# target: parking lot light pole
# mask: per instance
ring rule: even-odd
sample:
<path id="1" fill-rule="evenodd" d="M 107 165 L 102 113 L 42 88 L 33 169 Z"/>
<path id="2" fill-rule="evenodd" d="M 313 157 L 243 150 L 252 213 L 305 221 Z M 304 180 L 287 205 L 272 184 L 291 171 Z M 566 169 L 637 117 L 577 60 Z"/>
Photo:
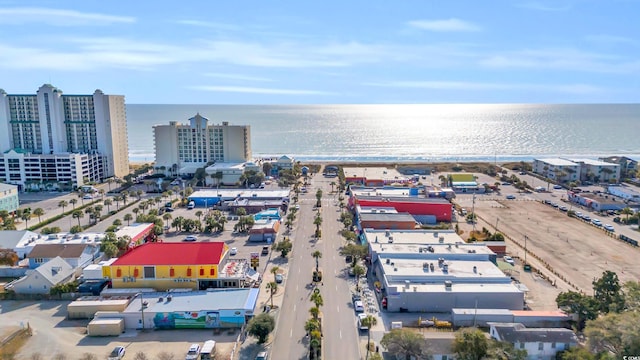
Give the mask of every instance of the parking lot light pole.
<path id="1" fill-rule="evenodd" d="M 144 305 L 143 294 L 141 293 L 139 293 L 141 306 L 141 317 L 142 329 L 144 332 L 145 328 L 144 309 L 145 306 Z"/>

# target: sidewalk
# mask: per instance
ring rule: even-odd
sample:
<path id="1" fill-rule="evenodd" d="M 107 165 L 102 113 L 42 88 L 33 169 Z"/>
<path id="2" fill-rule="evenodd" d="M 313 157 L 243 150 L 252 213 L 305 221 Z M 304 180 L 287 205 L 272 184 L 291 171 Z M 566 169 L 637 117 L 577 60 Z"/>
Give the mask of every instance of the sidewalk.
<path id="1" fill-rule="evenodd" d="M 256 306 L 254 310 L 254 316 L 265 312 L 265 307 L 270 307 L 268 313 L 275 318 L 276 324 L 276 328 L 273 330 L 265 344 L 258 344 L 257 339 L 247 334 L 235 352 L 231 360 L 253 360 L 260 351 L 266 351 L 270 348 L 278 326 L 278 319 L 285 292 L 285 288 L 284 284 L 279 284 L 278 291 L 273 297 L 273 308 L 271 308 L 270 294 L 266 287 L 269 282 L 273 281 L 273 275 L 270 270 L 275 266 L 279 266 L 279 273 L 284 275 L 286 280 L 289 267 L 289 263 L 285 261 L 277 262 L 281 258 L 279 254 L 271 250 L 265 263 L 259 271 L 261 274 L 260 291 L 256 302 Z M 281 241 L 284 236 L 291 238 L 289 234 L 285 235 L 279 233 L 275 241 Z"/>

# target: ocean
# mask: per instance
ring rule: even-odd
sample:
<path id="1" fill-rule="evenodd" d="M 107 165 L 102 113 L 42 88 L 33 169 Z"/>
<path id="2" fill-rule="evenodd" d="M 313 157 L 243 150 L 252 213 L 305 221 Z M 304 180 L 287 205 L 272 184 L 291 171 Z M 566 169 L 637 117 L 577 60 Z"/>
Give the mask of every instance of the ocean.
<path id="1" fill-rule="evenodd" d="M 254 158 L 287 155 L 303 161 L 379 162 L 498 161 L 529 161 L 541 157 L 599 158 L 603 156 L 622 155 L 640 160 L 640 104 L 557 104 L 543 105 L 537 104 L 355 105 L 174 105 L 128 104 L 127 110 L 130 161 L 154 161 L 153 125 L 177 121 L 185 124 L 196 112 L 209 119 L 211 124 L 220 124 L 225 120 L 231 124 L 251 126 L 252 151 Z"/>

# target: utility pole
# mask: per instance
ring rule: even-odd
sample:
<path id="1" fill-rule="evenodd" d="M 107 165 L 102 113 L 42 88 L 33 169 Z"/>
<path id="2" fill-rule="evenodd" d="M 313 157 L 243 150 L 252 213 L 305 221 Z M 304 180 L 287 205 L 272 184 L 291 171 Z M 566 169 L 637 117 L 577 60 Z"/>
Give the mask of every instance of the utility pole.
<path id="1" fill-rule="evenodd" d="M 472 229 L 475 234 L 476 228 L 476 224 L 475 205 L 476 195 L 474 192 L 472 200 L 472 219 L 471 217 L 472 223 Z"/>
<path id="2" fill-rule="evenodd" d="M 524 237 L 525 242 L 524 255 L 524 260 L 526 266 L 527 263 L 527 243 L 528 237 L 526 234 Z"/>
<path id="3" fill-rule="evenodd" d="M 143 332 L 145 328 L 144 309 L 145 305 L 144 306 L 143 294 L 141 293 L 139 293 L 140 297 L 141 307 L 141 316 L 142 328 Z"/>

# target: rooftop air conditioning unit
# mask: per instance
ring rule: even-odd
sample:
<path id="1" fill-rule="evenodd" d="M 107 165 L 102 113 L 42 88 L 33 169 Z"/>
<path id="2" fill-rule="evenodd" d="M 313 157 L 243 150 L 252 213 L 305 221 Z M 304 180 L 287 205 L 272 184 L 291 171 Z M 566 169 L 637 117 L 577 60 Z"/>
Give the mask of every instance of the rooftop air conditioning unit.
<path id="1" fill-rule="evenodd" d="M 385 231 L 385 236 L 389 237 L 390 235 L 390 231 L 388 230 Z"/>
<path id="2" fill-rule="evenodd" d="M 390 264 L 390 260 L 388 257 L 386 260 L 386 264 Z"/>
<path id="3" fill-rule="evenodd" d="M 422 253 L 423 252 L 423 248 L 421 247 L 419 247 L 419 253 Z"/>
<path id="4" fill-rule="evenodd" d="M 476 273 L 477 273 L 477 266 L 473 266 L 473 272 Z"/>
<path id="5" fill-rule="evenodd" d="M 442 237 L 439 237 L 439 243 L 444 243 L 444 237 L 440 236 Z"/>
<path id="6" fill-rule="evenodd" d="M 438 237 L 438 232 L 434 232 L 433 235 L 434 237 Z"/>
<path id="7" fill-rule="evenodd" d="M 452 288 L 452 282 L 449 280 L 448 280 L 444 282 L 445 288 L 449 288 L 448 289 Z"/>
<path id="8" fill-rule="evenodd" d="M 405 280 L 405 287 L 408 288 L 410 287 L 410 282 L 409 280 Z"/>

